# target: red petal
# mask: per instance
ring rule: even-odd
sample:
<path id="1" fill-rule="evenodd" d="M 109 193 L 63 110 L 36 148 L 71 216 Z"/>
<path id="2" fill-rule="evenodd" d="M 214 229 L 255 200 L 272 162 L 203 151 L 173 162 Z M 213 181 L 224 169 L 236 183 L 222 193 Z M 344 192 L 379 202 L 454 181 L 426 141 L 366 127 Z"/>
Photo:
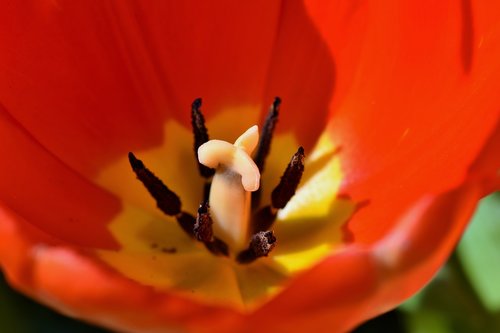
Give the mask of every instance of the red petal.
<path id="1" fill-rule="evenodd" d="M 469 171 L 470 175 L 470 182 L 479 182 L 482 186 L 485 193 L 489 193 L 500 189 L 500 119 L 497 123 L 495 131 L 491 134 L 487 142 L 483 148 L 480 154 L 472 166 Z"/>
<path id="2" fill-rule="evenodd" d="M 117 199 L 84 179 L 55 157 L 40 146 L 39 142 L 34 138 L 0 106 L 0 128 L 3 138 L 0 148 L 0 154 L 2 158 L 0 178 L 0 203 L 6 205 L 33 223 L 33 226 L 59 240 L 81 246 L 104 248 L 116 248 L 117 244 L 111 234 L 105 227 L 114 215 L 120 211 L 120 204 Z"/>
<path id="3" fill-rule="evenodd" d="M 500 70 L 500 24 L 497 18 L 500 14 L 500 7 L 462 0 L 438 2 L 424 1 L 401 4 L 396 1 L 385 3 L 355 2 L 351 16 L 354 21 L 363 18 L 368 28 L 359 31 L 363 49 L 346 46 L 339 37 L 337 23 L 326 20 L 324 3 L 312 1 L 308 7 L 322 34 L 330 45 L 339 69 L 337 91 L 333 103 L 333 116 L 330 129 L 335 142 L 342 148 L 340 155 L 346 175 L 343 191 L 359 202 L 369 200 L 370 204 L 361 210 L 350 222 L 348 227 L 357 242 L 370 243 L 380 239 L 394 224 L 398 216 L 422 195 L 439 193 L 464 183 L 469 168 L 494 130 L 500 115 L 500 95 L 496 89 Z M 330 9 L 348 5 L 341 1 Z M 350 18 L 344 17 L 344 21 L 351 22 Z M 498 163 L 491 168 L 500 167 Z"/>
<path id="4" fill-rule="evenodd" d="M 307 2 L 306 7 L 335 58 L 336 74 L 332 129 L 337 143 L 342 144 L 342 156 L 347 173 L 344 189 L 357 200 L 369 199 L 371 204 L 359 212 L 349 225 L 357 242 L 296 279 L 285 292 L 247 319 L 223 309 L 207 308 L 144 288 L 108 271 L 83 256 L 64 248 L 31 248 L 40 241 L 55 242 L 51 237 L 20 226 L 19 217 L 10 214 L 0 217 L 0 238 L 4 247 L 0 257 L 10 279 L 28 293 L 55 296 L 52 304 L 115 327 L 150 328 L 187 325 L 196 330 L 229 330 L 239 323 L 250 329 L 276 330 L 285 327 L 291 331 L 349 329 L 360 321 L 392 307 L 423 285 L 434 273 L 452 249 L 485 188 L 479 186 L 499 168 L 489 154 L 498 146 L 499 97 L 495 88 L 499 74 L 500 34 L 497 9 L 464 0 L 460 3 L 450 2 L 391 3 L 347 2 L 323 3 Z M 2 12 L 0 41 L 7 51 L 0 54 L 1 98 L 14 117 L 9 118 L 3 110 L 0 124 L 12 141 L 1 147 L 3 155 L 13 157 L 5 169 L 14 179 L 2 178 L 3 201 L 51 235 L 77 242 L 75 234 L 79 229 L 50 221 L 50 208 L 67 219 L 75 214 L 83 221 L 95 216 L 88 230 L 96 229 L 96 240 L 82 234 L 82 245 L 110 245 L 111 241 L 102 232 L 104 223 L 118 207 L 114 200 L 76 176 L 72 169 L 90 173 L 119 153 L 138 146 L 159 143 L 162 121 L 168 116 L 160 111 L 168 107 L 168 114 L 186 120 L 172 110 L 183 110 L 195 93 L 208 97 L 207 110 L 218 110 L 231 104 L 260 102 L 268 66 L 273 63 L 274 73 L 284 73 L 278 58 L 270 59 L 275 36 L 267 33 L 280 12 L 277 7 L 269 11 L 238 4 L 241 17 L 225 6 L 176 9 L 172 18 L 161 16 L 161 11 L 147 12 L 147 8 L 100 8 L 96 6 L 77 8 L 70 2 L 59 5 L 39 2 L 36 14 L 30 6 Z M 82 288 L 67 289 L 62 280 L 88 274 L 90 283 L 82 282 Z M 51 179 L 45 176 L 54 175 L 66 184 L 50 192 L 48 201 L 44 196 Z M 80 195 L 90 203 L 90 213 L 76 207 Z M 33 194 L 13 192 L 14 186 L 34 187 Z M 467 186 L 440 196 L 433 196 L 467 181 Z M 316 109 L 324 104 L 329 92 L 322 89 Z M 283 20 L 283 31 L 294 31 L 293 22 Z M 97 216 L 95 207 L 104 200 L 107 209 Z M 303 14 L 285 9 L 282 13 L 290 13 L 310 24 Z M 264 45 L 262 53 L 255 51 L 248 40 Z M 204 58 L 196 51 L 209 46 L 213 50 Z M 251 20 L 263 12 L 267 17 L 253 26 Z M 48 209 L 43 210 L 41 204 L 27 205 L 43 197 Z M 318 82 L 330 89 L 329 73 Z M 304 60 L 298 56 L 297 65 L 301 74 Z M 319 45 L 321 65 L 328 67 Z M 294 44 L 278 38 L 277 46 Z M 241 60 L 234 64 L 226 61 L 233 56 Z M 43 146 L 63 159 L 59 162 Z M 104 30 L 124 39 L 110 38 Z M 330 16 L 333 9 L 338 9 L 335 20 Z M 405 211 L 409 214 L 405 220 L 398 219 Z M 74 187 L 83 194 L 68 192 Z M 124 48 L 130 56 L 122 59 Z M 385 237 L 396 225 L 395 233 Z M 186 63 L 198 64 L 187 69 Z M 282 81 L 276 87 L 287 87 Z"/>
<path id="5" fill-rule="evenodd" d="M 0 14 L 0 43 L 5 51 L 0 53 L 0 89 L 2 102 L 16 120 L 22 124 L 40 143 L 73 168 L 85 174 L 94 174 L 107 162 L 132 150 L 161 144 L 164 120 L 174 118 L 186 124 L 190 114 L 190 102 L 201 95 L 205 101 L 204 111 L 208 116 L 224 110 L 236 110 L 240 107 L 250 107 L 254 115 L 253 119 L 241 118 L 241 130 L 248 128 L 262 110 L 266 110 L 274 95 L 283 95 L 289 114 L 280 129 L 289 128 L 293 119 L 306 141 L 312 141 L 309 132 L 317 133 L 324 125 L 320 118 L 325 117 L 332 88 L 332 67 L 329 53 L 300 4 L 280 5 L 279 2 L 257 1 L 242 4 L 231 1 L 202 2 L 192 1 L 175 2 L 105 3 L 95 1 L 79 4 L 72 1 L 38 1 L 27 3 L 16 3 L 5 7 Z M 311 117 L 309 110 L 318 110 L 318 117 Z"/>

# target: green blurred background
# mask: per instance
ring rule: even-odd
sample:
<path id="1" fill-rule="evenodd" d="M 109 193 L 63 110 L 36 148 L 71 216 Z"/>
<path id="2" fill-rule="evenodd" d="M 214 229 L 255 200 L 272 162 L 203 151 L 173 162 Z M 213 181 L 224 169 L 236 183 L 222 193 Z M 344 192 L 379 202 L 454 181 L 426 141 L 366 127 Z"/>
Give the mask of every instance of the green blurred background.
<path id="1" fill-rule="evenodd" d="M 496 193 L 482 200 L 474 218 L 454 254 L 429 285 L 411 299 L 397 309 L 372 320 L 355 329 L 356 333 L 390 332 L 425 333 L 473 333 L 500 332 L 500 193 Z M 65 317 L 15 292 L 7 286 L 4 279 L 0 277 L 0 332 L 29 333 L 49 332 L 54 333 L 64 332 L 79 333 L 104 333 L 108 331 Z"/>

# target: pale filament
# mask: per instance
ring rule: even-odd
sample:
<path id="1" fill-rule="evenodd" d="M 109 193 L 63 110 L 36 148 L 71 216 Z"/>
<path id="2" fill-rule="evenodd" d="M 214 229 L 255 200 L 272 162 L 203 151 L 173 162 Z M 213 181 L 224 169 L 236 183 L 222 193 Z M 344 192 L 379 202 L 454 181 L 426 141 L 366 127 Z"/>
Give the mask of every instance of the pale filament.
<path id="1" fill-rule="evenodd" d="M 249 234 L 249 224 L 251 204 L 251 192 L 258 190 L 260 183 L 260 172 L 253 160 L 251 155 L 258 143 L 259 135 L 257 126 L 253 126 L 240 136 L 233 144 L 220 140 L 211 140 L 200 146 L 198 150 L 199 163 L 217 170 L 213 178 L 209 197 L 210 213 L 214 223 L 214 233 L 228 244 L 233 250 L 240 250 L 248 247 Z"/>

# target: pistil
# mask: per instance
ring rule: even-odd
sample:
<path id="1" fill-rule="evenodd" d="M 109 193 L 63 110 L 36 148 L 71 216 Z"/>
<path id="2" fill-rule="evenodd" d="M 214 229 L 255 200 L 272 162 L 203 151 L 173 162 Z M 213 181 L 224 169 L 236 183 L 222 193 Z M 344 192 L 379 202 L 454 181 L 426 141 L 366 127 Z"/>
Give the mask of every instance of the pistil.
<path id="1" fill-rule="evenodd" d="M 211 216 L 214 220 L 214 230 L 217 235 L 230 246 L 231 250 L 241 250 L 246 247 L 249 236 L 249 227 L 251 198 L 250 193 L 257 190 L 260 185 L 260 172 L 250 155 L 258 144 L 258 126 L 253 126 L 244 133 L 232 144 L 219 140 L 212 140 L 200 146 L 198 151 L 199 163 L 216 170 L 211 186 L 209 198 Z"/>

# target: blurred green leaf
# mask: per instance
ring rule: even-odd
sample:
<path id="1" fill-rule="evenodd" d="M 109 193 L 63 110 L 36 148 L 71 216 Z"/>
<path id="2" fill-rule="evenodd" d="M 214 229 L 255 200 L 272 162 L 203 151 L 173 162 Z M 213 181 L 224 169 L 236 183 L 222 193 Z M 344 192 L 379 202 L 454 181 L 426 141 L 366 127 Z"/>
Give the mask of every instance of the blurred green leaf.
<path id="1" fill-rule="evenodd" d="M 457 250 L 445 266 L 428 286 L 399 308 L 406 313 L 406 321 L 408 332 L 413 333 L 473 333 L 500 332 L 500 198 L 500 194 L 496 193 L 482 200 L 476 213 Z"/>
<path id="2" fill-rule="evenodd" d="M 423 309 L 421 311 L 417 311 L 412 315 L 408 317 L 408 324 L 411 333 L 455 333 L 451 331 L 451 330 L 445 317 L 435 311 L 431 311 Z"/>
<path id="3" fill-rule="evenodd" d="M 407 324 L 408 332 L 413 333 L 425 333 L 429 332 L 444 333 L 473 333 L 496 332 L 500 332 L 500 327 L 494 316 L 485 309 L 467 280 L 456 257 L 453 257 L 447 265 L 429 285 L 412 299 L 410 301 L 410 306 L 405 304 L 400 308 L 407 313 Z"/>
<path id="4" fill-rule="evenodd" d="M 468 229 L 460 243 L 457 250 L 465 272 L 477 294 L 486 308 L 491 311 L 496 311 L 500 310 L 500 192 L 483 199 Z"/>

